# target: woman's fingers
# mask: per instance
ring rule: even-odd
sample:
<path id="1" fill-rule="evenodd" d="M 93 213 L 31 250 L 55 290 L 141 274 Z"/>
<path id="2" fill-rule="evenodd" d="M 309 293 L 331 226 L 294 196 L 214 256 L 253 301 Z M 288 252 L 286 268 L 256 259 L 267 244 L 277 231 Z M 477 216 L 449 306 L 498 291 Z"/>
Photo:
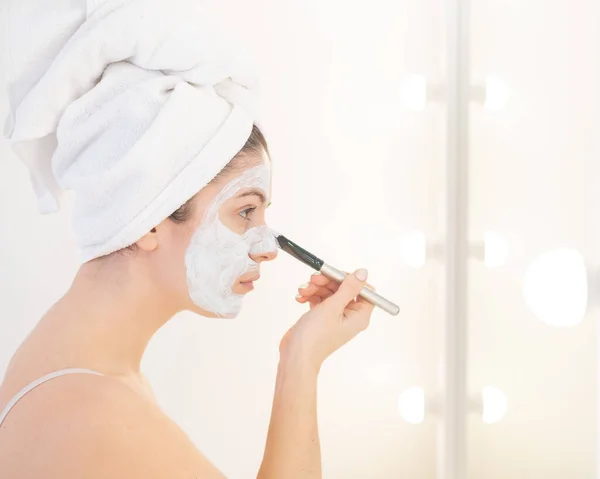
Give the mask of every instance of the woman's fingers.
<path id="1" fill-rule="evenodd" d="M 359 297 L 357 300 L 352 301 L 344 308 L 348 311 L 358 312 L 360 313 L 364 312 L 369 313 L 374 309 L 374 305 L 371 303 Z M 319 295 L 305 296 L 299 293 L 296 297 L 296 301 L 301 304 L 309 303 L 311 306 L 311 308 L 319 304 L 330 295 L 324 297 Z"/>
<path id="2" fill-rule="evenodd" d="M 319 296 L 303 296 L 299 294 L 299 295 L 296 296 L 296 301 L 301 304 L 306 304 L 307 302 L 310 306 L 310 309 L 312 309 L 318 305 L 325 299 Z"/>
<path id="3" fill-rule="evenodd" d="M 302 304 L 306 303 L 309 299 L 309 297 L 303 296 L 300 294 L 298 294 L 295 299 L 298 303 Z"/>
<path id="4" fill-rule="evenodd" d="M 310 279 L 310 283 L 319 286 L 326 287 L 334 293 L 338 291 L 340 283 L 336 281 L 330 279 L 319 273 L 317 273 L 312 275 Z"/>
<path id="5" fill-rule="evenodd" d="M 316 273 L 311 276 L 310 283 L 321 286 L 325 286 L 335 292 L 339 289 L 340 284 L 337 280 L 332 280 L 323 275 L 319 273 Z M 368 283 L 364 285 L 373 290 L 375 290 L 375 287 Z M 347 275 L 350 274 L 347 272 L 343 272 Z"/>
<path id="6" fill-rule="evenodd" d="M 336 291 L 333 291 L 329 288 L 325 286 L 320 286 L 313 283 L 306 283 L 299 286 L 298 291 L 300 295 L 308 297 L 311 296 L 318 296 L 322 298 L 326 298 L 332 295 Z"/>
<path id="7" fill-rule="evenodd" d="M 312 294 L 300 293 L 296 296 L 295 300 L 301 304 L 303 304 L 310 301 L 310 300 L 314 298 L 318 298 L 322 300 L 326 299 L 332 295 L 333 293 L 328 290 L 326 291 L 328 292 L 321 294 Z"/>
<path id="8" fill-rule="evenodd" d="M 295 300 L 301 304 L 309 303 L 311 310 L 323 301 L 333 295 L 335 291 L 333 291 L 326 286 L 320 286 L 312 282 L 312 277 L 311 282 L 301 285 L 298 289 L 298 294 Z M 339 285 L 336 285 L 335 287 L 336 291 Z M 322 280 L 317 280 L 317 282 L 322 282 Z"/>
<path id="9" fill-rule="evenodd" d="M 340 283 L 325 276 L 319 273 L 316 273 L 311 276 L 310 281 L 299 286 L 296 301 L 301 304 L 310 303 L 311 309 L 337 292 L 340 287 Z M 361 312 L 368 312 L 374 307 L 371 303 L 359 297 L 356 300 L 349 303 L 346 309 L 350 311 Z M 366 282 L 365 285 L 373 290 L 376 289 Z"/>

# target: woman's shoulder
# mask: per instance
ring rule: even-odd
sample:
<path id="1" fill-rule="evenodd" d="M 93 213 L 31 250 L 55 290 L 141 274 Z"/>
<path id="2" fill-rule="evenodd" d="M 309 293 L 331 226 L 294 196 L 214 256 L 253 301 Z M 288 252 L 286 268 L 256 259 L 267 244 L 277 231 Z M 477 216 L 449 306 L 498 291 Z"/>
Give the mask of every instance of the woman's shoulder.
<path id="1" fill-rule="evenodd" d="M 210 465 L 195 448 L 185 433 L 152 402 L 117 379 L 89 374 L 67 375 L 48 382 L 28 393 L 11 412 L 0 430 L 0 477 L 42 476 L 47 477 L 169 477 L 173 468 L 184 467 L 186 473 L 200 470 L 204 475 Z"/>
<path id="2" fill-rule="evenodd" d="M 152 413 L 153 407 L 144 407 L 150 402 L 137 391 L 116 378 L 84 369 L 77 370 L 69 368 L 62 369 L 58 368 L 49 372 L 40 365 L 18 364 L 16 368 L 9 369 L 0 387 L 0 411 L 4 408 L 9 401 L 18 399 L 5 420 L 3 427 L 20 427 L 29 423 L 42 425 L 64 420 L 79 415 L 85 415 L 91 411 L 99 412 L 99 407 L 104 411 L 116 413 L 127 408 Z"/>
<path id="3" fill-rule="evenodd" d="M 113 378 L 88 374 L 69 374 L 47 381 L 25 394 L 10 411 L 0 429 L 0 464 L 13 461 L 16 467 L 39 467 L 47 471 L 66 463 L 75 466 L 80 457 L 88 461 L 94 460 L 96 453 L 105 449 L 108 436 L 112 434 L 114 440 L 119 440 L 119 427 L 129 427 L 134 422 L 159 423 L 158 416 L 141 397 Z M 0 408 L 4 408 L 6 404 L 21 388 L 35 379 L 31 374 L 13 374 L 6 377 L 2 390 Z M 35 470 L 25 475 L 23 470 L 18 476 L 35 476 Z"/>

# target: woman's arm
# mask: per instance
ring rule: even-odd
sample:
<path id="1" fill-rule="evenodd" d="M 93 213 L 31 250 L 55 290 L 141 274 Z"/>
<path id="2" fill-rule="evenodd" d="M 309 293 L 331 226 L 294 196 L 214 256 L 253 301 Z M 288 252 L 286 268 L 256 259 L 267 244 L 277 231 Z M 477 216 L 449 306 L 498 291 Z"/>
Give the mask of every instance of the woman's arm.
<path id="1" fill-rule="evenodd" d="M 350 275 L 341 286 L 320 275 L 313 275 L 310 284 L 300 292 L 299 301 L 311 303 L 311 311 L 303 316 L 282 340 L 280 361 L 278 369 L 272 413 L 263 462 L 257 479 L 318 479 L 322 478 L 320 445 L 317 418 L 317 378 L 322 362 L 332 353 L 368 326 L 373 306 L 362 299 L 354 300 L 367 279 L 366 270 Z"/>
<path id="2" fill-rule="evenodd" d="M 272 412 L 266 447 L 262 465 L 257 479 L 288 478 L 321 478 L 321 459 L 317 417 L 317 381 L 318 371 L 310 367 L 294 352 L 287 352 L 282 355 L 278 368 Z"/>

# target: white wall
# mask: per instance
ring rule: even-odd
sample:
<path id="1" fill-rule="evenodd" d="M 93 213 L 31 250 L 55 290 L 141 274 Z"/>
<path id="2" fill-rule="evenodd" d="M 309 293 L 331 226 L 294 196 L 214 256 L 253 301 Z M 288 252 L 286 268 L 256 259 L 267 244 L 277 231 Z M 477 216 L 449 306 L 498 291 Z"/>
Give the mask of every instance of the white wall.
<path id="1" fill-rule="evenodd" d="M 327 363 L 320 382 L 320 415 L 325 477 L 340 479 L 435 478 L 436 424 L 432 417 L 420 426 L 409 426 L 396 414 L 396 396 L 414 383 L 434 394 L 438 383 L 441 336 L 441 269 L 433 263 L 416 272 L 403 266 L 391 246 L 407 229 L 422 229 L 431 238 L 440 236 L 443 177 L 444 109 L 434 105 L 419 113 L 409 112 L 399 101 L 398 90 L 405 73 L 420 72 L 436 83 L 444 79 L 444 17 L 442 0 L 373 0 L 367 4 L 332 0 L 229 2 L 211 0 L 212 7 L 246 38 L 262 70 L 263 107 L 275 166 L 271 225 L 343 269 L 367 266 L 378 289 L 401 303 L 402 313 L 395 319 L 377 311 L 370 330 Z M 488 383 L 502 388 L 509 398 L 509 414 L 499 425 L 483 427 L 475 417 L 470 424 L 470 478 L 593 478 L 596 422 L 596 339 L 592 317 L 572 330 L 553 330 L 537 322 L 525 308 L 519 292 L 524 269 L 537 252 L 563 243 L 578 247 L 598 262 L 600 233 L 591 224 L 599 209 L 592 204 L 599 175 L 597 128 L 598 43 L 593 41 L 595 2 L 580 0 L 577 10 L 568 0 L 543 1 L 487 0 L 473 2 L 473 77 L 495 72 L 509 83 L 511 97 L 506 109 L 493 115 L 472 108 L 471 234 L 475 240 L 487 229 L 503 230 L 511 239 L 514 253 L 507 267 L 491 272 L 474 263 L 471 269 L 470 387 L 473 391 Z M 264 269 L 264 278 L 239 319 L 227 322 L 182 315 L 163 328 L 152 342 L 143 365 L 163 406 L 206 454 L 232 479 L 251 478 L 260 461 L 269 416 L 279 339 L 304 310 L 293 302 L 297 287 L 311 272 L 283 255 Z M 45 310 L 62 294 L 76 271 L 76 257 L 67 212 L 54 217 L 39 217 L 24 169 L 3 142 L 0 148 L 0 372 L 12 353 Z"/>

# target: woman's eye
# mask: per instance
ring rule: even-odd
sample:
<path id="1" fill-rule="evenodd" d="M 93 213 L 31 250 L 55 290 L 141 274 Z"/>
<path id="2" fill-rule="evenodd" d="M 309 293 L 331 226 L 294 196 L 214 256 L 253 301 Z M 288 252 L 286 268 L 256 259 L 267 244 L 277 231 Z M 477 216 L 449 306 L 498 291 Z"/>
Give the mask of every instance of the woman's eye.
<path id="1" fill-rule="evenodd" d="M 250 220 L 249 216 L 256 210 L 256 207 L 250 207 L 240 212 L 239 215 L 243 218 L 249 221 Z"/>

